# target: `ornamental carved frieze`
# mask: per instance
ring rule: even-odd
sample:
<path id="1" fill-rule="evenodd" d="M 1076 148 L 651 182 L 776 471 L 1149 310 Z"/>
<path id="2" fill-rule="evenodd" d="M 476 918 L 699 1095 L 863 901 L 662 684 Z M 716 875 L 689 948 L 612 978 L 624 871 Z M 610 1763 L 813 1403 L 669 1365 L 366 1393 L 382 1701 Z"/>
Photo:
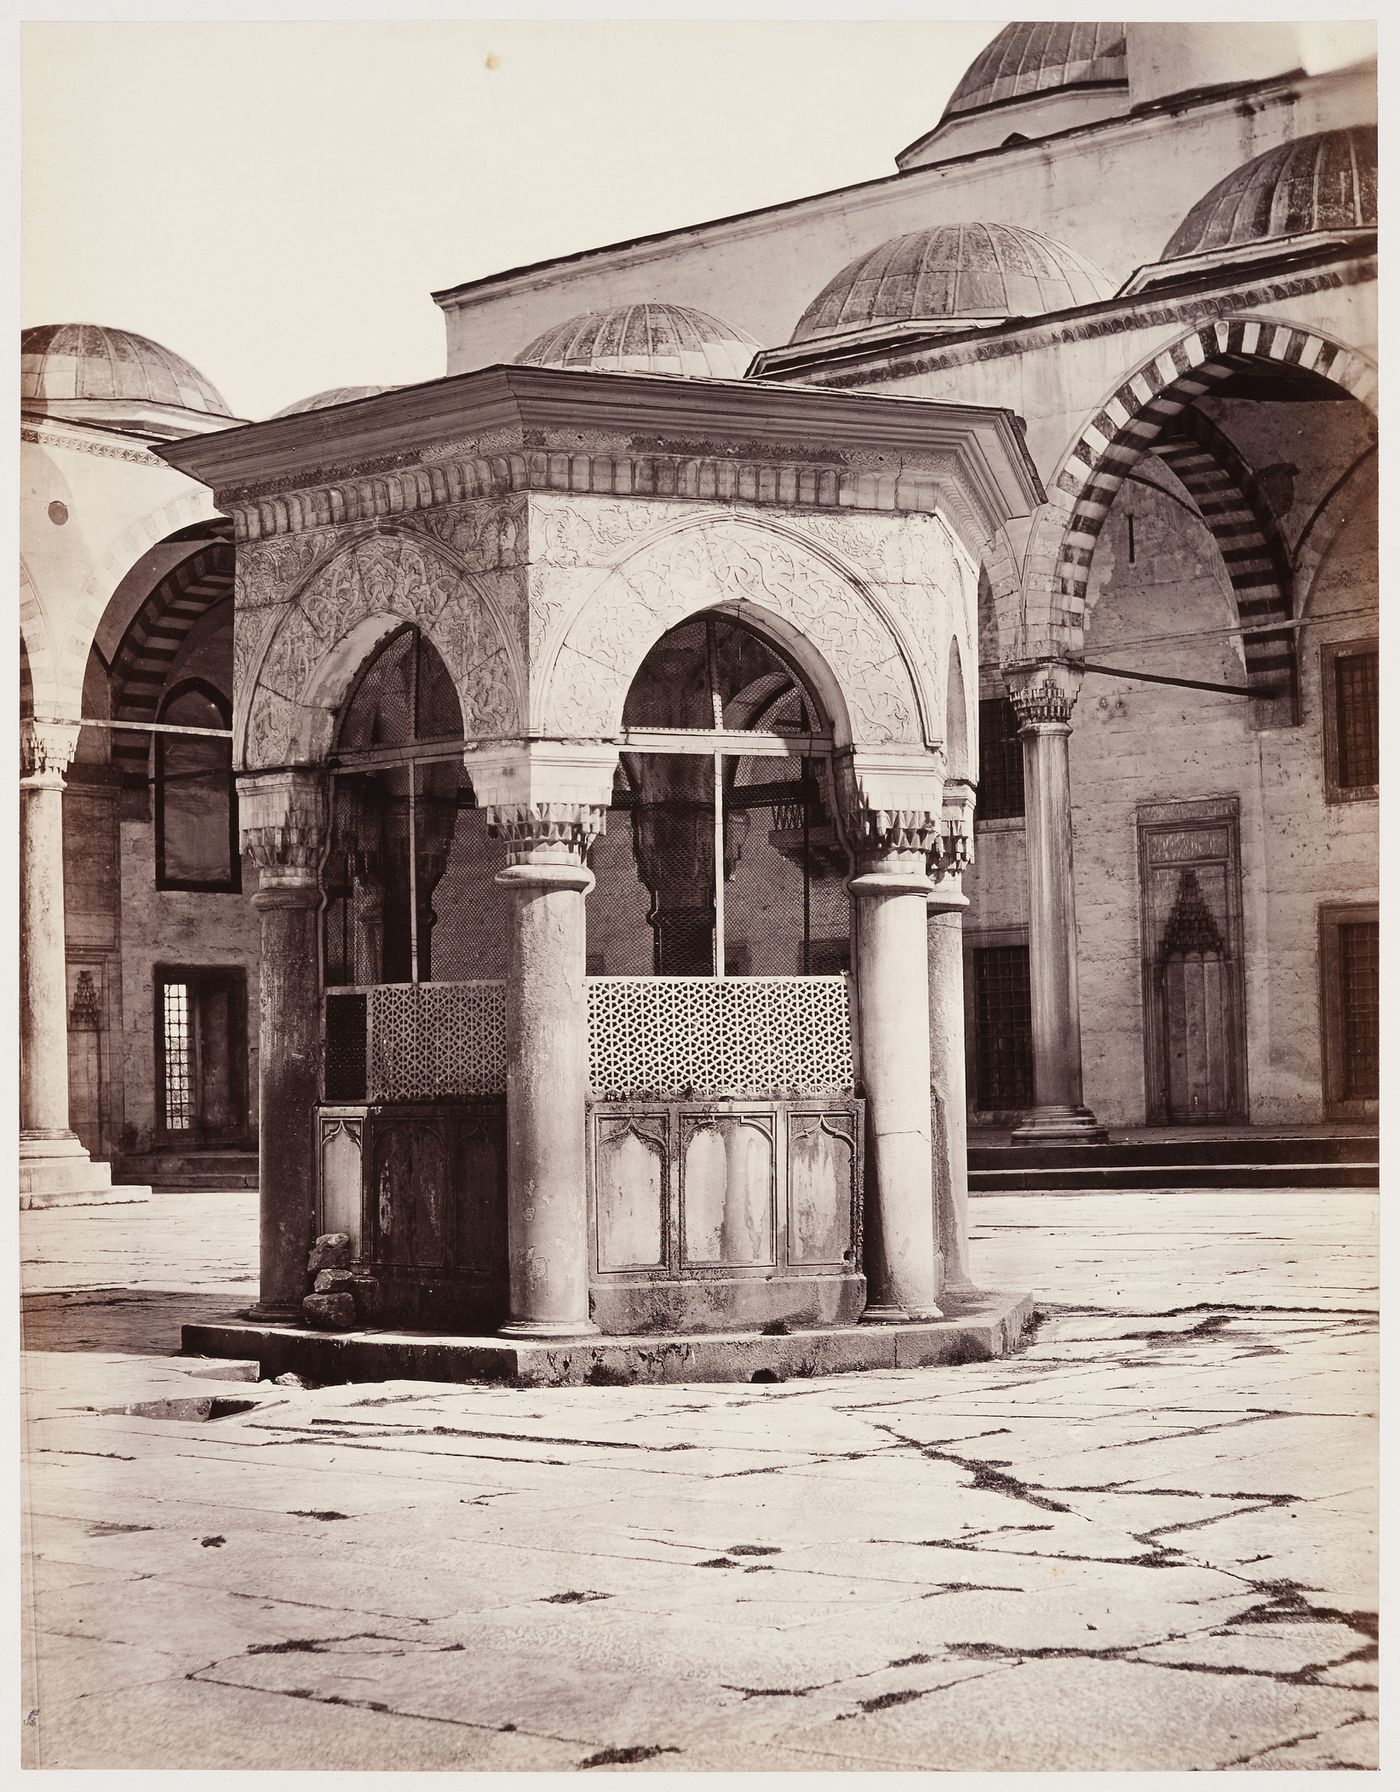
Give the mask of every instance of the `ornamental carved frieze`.
<path id="1" fill-rule="evenodd" d="M 239 542 L 235 558 L 235 604 L 240 611 L 266 608 L 285 604 L 317 561 L 332 552 L 342 536 L 334 529 L 320 529 L 293 535 L 276 536 L 254 542 Z"/>
<path id="2" fill-rule="evenodd" d="M 471 579 L 453 566 L 431 542 L 404 532 L 385 530 L 358 536 L 314 573 L 283 611 L 249 679 L 255 681 L 242 734 L 242 764 L 251 770 L 311 758 L 328 746 L 334 711 L 357 664 L 342 664 L 341 644 L 365 621 L 413 623 L 438 650 L 453 680 L 462 708 L 464 733 L 471 738 L 493 737 L 519 728 L 521 678 L 512 618 L 502 612 L 501 604 L 516 605 L 520 584 L 518 575 Z"/>
<path id="3" fill-rule="evenodd" d="M 604 737 L 616 732 L 630 680 L 653 642 L 670 627 L 698 611 L 720 607 L 742 616 L 745 604 L 793 629 L 809 642 L 841 687 L 854 739 L 873 744 L 924 744 L 919 705 L 908 667 L 895 638 L 866 595 L 807 542 L 791 532 L 749 519 L 711 517 L 654 539 L 604 577 L 580 606 L 562 617 L 540 652 L 536 704 L 543 732 Z"/>
<path id="4" fill-rule="evenodd" d="M 468 572 L 484 572 L 525 564 L 529 547 L 527 500 L 522 496 L 509 500 L 484 501 L 425 510 L 414 517 L 411 527 L 427 534 L 447 546 Z"/>

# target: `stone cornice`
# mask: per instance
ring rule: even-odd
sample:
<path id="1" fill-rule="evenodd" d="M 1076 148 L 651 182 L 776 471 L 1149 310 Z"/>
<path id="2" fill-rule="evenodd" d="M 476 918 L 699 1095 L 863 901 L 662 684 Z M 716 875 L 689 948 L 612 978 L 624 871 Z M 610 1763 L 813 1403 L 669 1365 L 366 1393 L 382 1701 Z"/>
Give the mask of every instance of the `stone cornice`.
<path id="1" fill-rule="evenodd" d="M 25 420 L 21 422 L 20 441 L 41 446 L 59 448 L 92 456 L 120 460 L 163 470 L 167 464 L 159 456 L 140 446 L 124 444 L 73 429 Z"/>
<path id="2" fill-rule="evenodd" d="M 874 379 L 903 380 L 915 376 L 1060 347 L 1069 342 L 1119 335 L 1160 324 L 1194 325 L 1310 293 L 1375 282 L 1377 266 L 1373 239 L 1369 244 L 1329 245 L 1311 257 L 1294 254 L 1251 266 L 1247 276 L 1240 268 L 1196 270 L 1184 276 L 1175 288 L 1157 285 L 1150 294 L 1124 295 L 1031 320 L 1013 319 L 991 326 L 950 333 L 945 329 L 914 336 L 908 327 L 855 341 L 812 342 L 766 351 L 756 359 L 753 377 L 766 383 L 820 377 L 823 390 L 870 389 Z"/>
<path id="3" fill-rule="evenodd" d="M 160 457 L 210 486 L 220 507 L 236 515 L 241 538 L 371 518 L 509 491 L 545 490 L 897 510 L 965 509 L 985 533 L 1034 508 L 1044 495 L 1016 419 L 1006 410 L 795 387 L 513 367 L 498 367 L 402 389 L 330 411 L 300 414 L 163 446 Z"/>

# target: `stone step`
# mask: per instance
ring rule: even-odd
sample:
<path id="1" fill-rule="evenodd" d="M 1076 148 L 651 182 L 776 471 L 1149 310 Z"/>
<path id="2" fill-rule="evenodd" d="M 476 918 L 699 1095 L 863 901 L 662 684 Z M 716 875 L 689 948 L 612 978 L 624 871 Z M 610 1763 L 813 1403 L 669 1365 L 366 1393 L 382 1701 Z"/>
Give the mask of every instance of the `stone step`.
<path id="1" fill-rule="evenodd" d="M 1281 1189 L 1354 1188 L 1379 1188 L 1379 1163 L 1373 1161 L 1332 1163 L 1211 1163 L 1105 1164 L 1085 1166 L 1025 1166 L 1021 1168 L 969 1169 L 969 1192 L 974 1195 L 1025 1192 L 1096 1192 L 1161 1188 Z"/>
<path id="2" fill-rule="evenodd" d="M 983 1171 L 1121 1167 L 1141 1165 L 1212 1166 L 1373 1164 L 1379 1156 L 1379 1139 L 1375 1133 L 1262 1134 L 1248 1131 L 1235 1135 L 1186 1136 L 1166 1131 L 1155 1136 L 1117 1139 L 1104 1144 L 968 1143 L 969 1170 Z"/>

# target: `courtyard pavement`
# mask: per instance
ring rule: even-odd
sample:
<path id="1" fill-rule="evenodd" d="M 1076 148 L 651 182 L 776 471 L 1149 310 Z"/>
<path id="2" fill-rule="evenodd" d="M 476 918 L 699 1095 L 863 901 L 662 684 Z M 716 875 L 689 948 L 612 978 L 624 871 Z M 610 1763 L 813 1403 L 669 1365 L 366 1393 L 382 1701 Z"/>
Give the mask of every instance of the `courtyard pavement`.
<path id="1" fill-rule="evenodd" d="M 183 1320 L 220 1317 L 255 1298 L 256 1194 L 163 1194 L 141 1206 L 25 1213 L 25 1762 L 41 1768 L 631 1770 L 1357 1769 L 1376 1765 L 1376 1195 L 1361 1191 L 1191 1191 L 974 1198 L 974 1268 L 986 1286 L 1035 1288 L 1046 1316 L 1024 1354 L 992 1363 L 755 1385 L 516 1390 L 403 1382 L 315 1390 L 239 1380 L 239 1366 L 174 1358 Z"/>

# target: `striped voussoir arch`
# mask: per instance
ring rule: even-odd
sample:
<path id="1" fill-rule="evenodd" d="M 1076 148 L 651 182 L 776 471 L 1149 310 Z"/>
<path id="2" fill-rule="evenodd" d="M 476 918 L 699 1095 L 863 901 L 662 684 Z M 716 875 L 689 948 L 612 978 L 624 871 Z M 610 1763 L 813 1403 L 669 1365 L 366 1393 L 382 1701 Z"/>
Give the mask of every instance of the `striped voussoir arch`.
<path id="1" fill-rule="evenodd" d="M 234 552 L 231 542 L 217 541 L 203 547 L 172 569 L 152 590 L 126 630 L 111 666 L 111 714 L 114 720 L 155 721 L 170 670 L 193 625 L 215 604 L 232 596 L 234 579 Z M 116 730 L 112 739 L 112 766 L 144 781 L 149 763 L 150 735 Z"/>
<path id="2" fill-rule="evenodd" d="M 1154 445 L 1155 456 L 1170 468 L 1188 492 L 1219 547 L 1234 593 L 1243 636 L 1245 666 L 1250 687 L 1263 689 L 1284 684 L 1291 688 L 1296 670 L 1289 556 L 1269 501 L 1238 449 L 1214 423 L 1197 409 L 1186 409 L 1164 430 Z"/>
<path id="3" fill-rule="evenodd" d="M 1370 406 L 1374 403 L 1375 370 L 1364 357 L 1305 329 L 1269 322 L 1236 319 L 1208 324 L 1168 346 L 1128 378 L 1080 435 L 1054 484 L 1054 499 L 1070 513 L 1060 546 L 1048 620 L 1053 630 L 1082 635 L 1089 568 L 1096 541 L 1128 470 L 1196 401 L 1249 364 L 1265 360 L 1307 370 L 1328 379 Z"/>

